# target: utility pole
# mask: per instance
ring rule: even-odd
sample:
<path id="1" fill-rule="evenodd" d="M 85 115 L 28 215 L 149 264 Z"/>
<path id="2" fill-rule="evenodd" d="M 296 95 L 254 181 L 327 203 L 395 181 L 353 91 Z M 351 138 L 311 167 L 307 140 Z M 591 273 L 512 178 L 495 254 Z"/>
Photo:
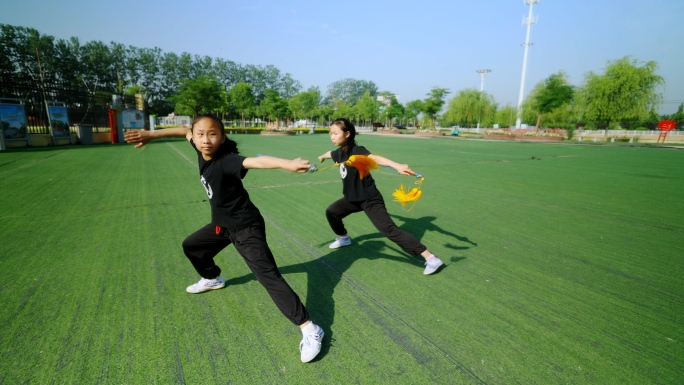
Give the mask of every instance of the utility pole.
<path id="1" fill-rule="evenodd" d="M 523 17 L 523 24 L 527 24 L 526 40 L 524 44 L 524 54 L 520 87 L 517 111 L 516 128 L 521 128 L 522 108 L 524 90 L 527 62 L 528 52 L 529 46 L 533 43 L 530 43 L 530 35 L 531 25 L 536 23 L 537 18 L 533 16 L 533 5 L 539 2 L 539 0 L 523 0 L 525 4 L 530 6 L 529 13 L 527 18 Z"/>
<path id="2" fill-rule="evenodd" d="M 485 76 L 491 72 L 491 69 L 479 69 L 475 71 L 480 74 L 481 78 L 480 93 L 480 101 L 481 99 L 484 87 L 484 82 Z M 477 126 L 478 130 L 480 127 L 480 120 L 481 116 L 478 120 Z"/>

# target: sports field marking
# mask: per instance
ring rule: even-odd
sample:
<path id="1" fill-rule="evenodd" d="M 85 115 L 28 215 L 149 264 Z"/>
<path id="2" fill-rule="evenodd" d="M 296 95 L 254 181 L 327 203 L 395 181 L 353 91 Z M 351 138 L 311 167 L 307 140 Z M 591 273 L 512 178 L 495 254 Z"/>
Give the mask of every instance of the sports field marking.
<path id="1" fill-rule="evenodd" d="M 191 165 L 194 166 L 196 166 L 196 162 L 195 161 L 190 159 L 183 153 L 175 147 L 170 144 L 172 143 L 166 142 L 166 144 L 179 154 L 182 157 Z"/>

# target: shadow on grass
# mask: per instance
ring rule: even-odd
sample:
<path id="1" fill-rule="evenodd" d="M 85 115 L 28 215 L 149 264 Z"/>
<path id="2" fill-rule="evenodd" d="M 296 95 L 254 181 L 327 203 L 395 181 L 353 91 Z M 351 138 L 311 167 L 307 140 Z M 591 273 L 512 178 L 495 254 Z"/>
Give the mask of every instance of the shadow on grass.
<path id="1" fill-rule="evenodd" d="M 317 361 L 326 355 L 335 342 L 333 325 L 335 321 L 335 304 L 334 295 L 335 289 L 340 282 L 344 280 L 357 291 L 366 294 L 368 298 L 373 298 L 371 294 L 367 293 L 364 287 L 346 274 L 347 270 L 357 261 L 363 259 L 373 260 L 386 259 L 411 265 L 417 267 L 415 274 L 422 276 L 422 270 L 424 263 L 422 258 L 413 256 L 397 256 L 405 253 L 398 248 L 391 247 L 383 240 L 374 240 L 385 238 L 381 234 L 376 233 L 353 238 L 352 245 L 330 251 L 317 259 L 297 264 L 279 267 L 280 273 L 284 276 L 290 274 L 307 273 L 307 289 L 305 306 L 310 313 L 311 319 L 322 327 L 326 333 L 322 346 L 321 352 L 313 361 Z M 404 219 L 417 229 L 426 227 L 431 230 L 437 231 L 473 245 L 477 245 L 464 237 L 445 231 L 431 223 L 435 217 L 427 217 L 416 220 Z M 242 284 L 255 280 L 252 274 L 241 276 L 226 281 L 226 286 Z M 469 249 L 469 246 L 461 247 L 447 245 L 447 247 L 457 250 Z M 454 263 L 466 258 L 464 257 L 453 257 L 449 260 Z M 384 254 L 383 249 L 391 249 L 395 254 Z M 434 274 L 443 272 L 443 268 Z"/>
<path id="2" fill-rule="evenodd" d="M 390 216 L 405 223 L 399 227 L 411 234 L 419 240 L 423 239 L 426 231 L 433 231 L 456 239 L 461 242 L 467 243 L 472 246 L 477 246 L 477 244 L 466 237 L 460 236 L 449 231 L 445 230 L 433 223 L 437 218 L 433 216 L 427 216 L 419 218 L 410 218 L 394 214 L 390 214 Z M 470 248 L 470 246 L 460 246 L 450 243 L 443 245 L 449 249 L 458 250 L 465 250 Z M 430 249 L 429 245 L 426 246 Z"/>

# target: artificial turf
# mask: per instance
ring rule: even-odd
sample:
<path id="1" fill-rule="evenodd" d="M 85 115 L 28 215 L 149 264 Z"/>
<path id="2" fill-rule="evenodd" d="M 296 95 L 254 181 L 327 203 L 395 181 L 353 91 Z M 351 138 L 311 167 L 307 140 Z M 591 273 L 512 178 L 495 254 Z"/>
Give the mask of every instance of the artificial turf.
<path id="1" fill-rule="evenodd" d="M 243 183 L 266 219 L 268 239 L 284 277 L 306 303 L 313 320 L 327 331 L 321 355 L 311 364 L 299 363 L 300 331 L 282 316 L 231 246 L 216 257 L 228 284 L 224 289 L 198 295 L 186 294 L 185 287 L 199 279 L 179 247 L 185 237 L 209 221 L 209 204 L 199 179 L 194 152 L 184 140 L 164 140 L 136 149 L 128 145 L 74 146 L 0 152 L 0 298 L 0 384 L 192 384 L 208 382 L 227 384 L 393 384 L 680 384 L 684 376 L 684 285 L 683 150 L 641 146 L 516 143 L 458 139 L 360 135 L 357 140 L 372 152 L 409 165 L 424 174 L 423 196 L 410 212 L 391 200 L 392 190 L 416 180 L 386 168 L 372 172 L 394 220 L 445 261 L 447 266 L 433 276 L 422 276 L 422 261 L 405 253 L 377 232 L 362 212 L 345 219 L 354 245 L 336 250 L 326 247 L 335 238 L 325 221 L 324 208 L 342 195 L 337 169 L 297 175 L 281 170 L 250 170 Z M 243 155 L 265 154 L 288 158 L 300 156 L 315 162 L 318 155 L 333 148 L 326 134 L 279 137 L 235 135 Z"/>

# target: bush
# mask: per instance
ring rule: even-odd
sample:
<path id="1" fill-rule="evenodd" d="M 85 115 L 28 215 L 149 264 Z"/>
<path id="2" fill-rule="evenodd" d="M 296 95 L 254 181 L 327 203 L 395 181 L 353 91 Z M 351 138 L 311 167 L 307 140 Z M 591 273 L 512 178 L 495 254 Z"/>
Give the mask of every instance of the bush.
<path id="1" fill-rule="evenodd" d="M 459 132 L 459 135 L 457 136 L 464 138 L 481 138 L 484 136 L 481 134 L 477 133 L 463 132 Z"/>
<path id="2" fill-rule="evenodd" d="M 571 140 L 573 139 L 576 126 L 574 125 L 567 125 L 566 128 L 567 136 L 567 140 Z"/>

